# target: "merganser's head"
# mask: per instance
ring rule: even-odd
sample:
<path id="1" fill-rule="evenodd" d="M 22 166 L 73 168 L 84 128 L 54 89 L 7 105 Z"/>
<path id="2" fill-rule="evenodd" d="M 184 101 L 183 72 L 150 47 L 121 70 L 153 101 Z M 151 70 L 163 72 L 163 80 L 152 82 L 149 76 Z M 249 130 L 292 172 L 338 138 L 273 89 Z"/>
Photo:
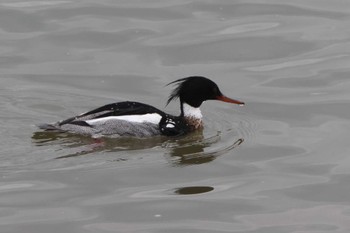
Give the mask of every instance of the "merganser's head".
<path id="1" fill-rule="evenodd" d="M 192 77 L 183 78 L 172 82 L 168 84 L 177 84 L 177 86 L 172 92 L 169 97 L 167 104 L 169 104 L 173 100 L 180 98 L 181 107 L 183 104 L 187 104 L 194 108 L 199 108 L 203 101 L 210 100 L 217 100 L 221 101 L 240 105 L 244 105 L 244 102 L 229 98 L 222 94 L 217 84 L 207 78 L 199 76 L 190 76 Z"/>
<path id="2" fill-rule="evenodd" d="M 168 84 L 177 84 L 177 87 L 173 90 L 168 99 L 167 104 L 174 100 L 178 98 L 180 99 L 181 112 L 181 116 L 185 119 L 188 125 L 193 130 L 198 129 L 203 127 L 202 116 L 201 112 L 199 108 L 203 101 L 210 100 L 217 100 L 221 101 L 235 104 L 244 105 L 244 102 L 243 102 L 229 98 L 222 94 L 220 90 L 216 84 L 212 81 L 204 77 L 198 76 L 190 76 L 192 77 L 183 78 L 175 81 Z"/>

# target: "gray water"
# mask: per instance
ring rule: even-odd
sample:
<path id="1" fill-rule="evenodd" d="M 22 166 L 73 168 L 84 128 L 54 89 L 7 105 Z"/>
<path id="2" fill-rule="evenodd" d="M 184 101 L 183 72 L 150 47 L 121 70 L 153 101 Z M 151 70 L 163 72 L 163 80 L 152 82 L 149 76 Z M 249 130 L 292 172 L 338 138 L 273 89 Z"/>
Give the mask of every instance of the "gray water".
<path id="1" fill-rule="evenodd" d="M 58 1 L 18 1 L 0 0 L 0 113 L 1 124 L 0 179 L 0 233 L 119 232 L 185 232 L 240 232 L 258 233 L 350 232 L 350 56 L 350 2 L 345 0 L 259 1 L 192 1 L 188 0 L 150 1 Z M 241 107 L 213 101 L 205 102 L 202 109 L 206 129 L 181 138 L 105 139 L 102 146 L 92 139 L 75 135 L 42 133 L 36 128 L 36 124 L 64 119 L 108 103 L 131 100 L 148 103 L 173 114 L 179 114 L 178 102 L 165 107 L 167 97 L 172 88 L 166 83 L 191 75 L 201 75 L 213 79 L 226 95 L 246 102 L 246 107 Z"/>

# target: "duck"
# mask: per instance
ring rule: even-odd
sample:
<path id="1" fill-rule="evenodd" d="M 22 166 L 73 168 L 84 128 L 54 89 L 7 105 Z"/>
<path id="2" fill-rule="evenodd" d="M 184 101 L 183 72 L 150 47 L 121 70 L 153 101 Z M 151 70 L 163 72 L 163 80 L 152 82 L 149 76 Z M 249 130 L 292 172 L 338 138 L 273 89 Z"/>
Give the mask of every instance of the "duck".
<path id="1" fill-rule="evenodd" d="M 167 136 L 177 136 L 184 135 L 203 128 L 203 118 L 200 107 L 204 101 L 211 100 L 216 100 L 242 106 L 246 103 L 241 101 L 227 97 L 220 90 L 217 84 L 208 78 L 201 76 L 192 76 L 176 80 L 166 85 L 176 85 L 168 99 L 166 105 L 179 98 L 180 106 L 180 114 L 176 116 L 166 113 L 153 106 L 143 103 L 131 101 L 125 101 L 108 104 L 92 110 L 70 118 L 53 123 L 46 123 L 38 125 L 39 128 L 45 131 L 65 132 L 69 133 L 85 135 L 96 137 L 110 136 L 117 137 L 148 137 L 160 135 Z"/>

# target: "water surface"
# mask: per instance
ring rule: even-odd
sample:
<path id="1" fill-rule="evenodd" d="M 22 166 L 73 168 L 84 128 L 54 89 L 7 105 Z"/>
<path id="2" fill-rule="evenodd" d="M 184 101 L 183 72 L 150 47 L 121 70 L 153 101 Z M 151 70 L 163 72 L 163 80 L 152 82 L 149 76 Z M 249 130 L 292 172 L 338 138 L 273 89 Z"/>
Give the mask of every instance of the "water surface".
<path id="1" fill-rule="evenodd" d="M 270 233 L 305 232 L 350 232 L 350 165 L 348 140 L 350 135 L 350 71 L 349 66 L 350 6 L 347 1 L 306 0 L 287 3 L 272 0 L 243 2 L 235 1 L 165 1 L 153 0 L 146 3 L 139 1 L 0 1 L 0 101 L 1 135 L 0 226 L 1 232 L 58 232 L 248 232 Z M 178 103 L 165 104 L 172 87 L 165 85 L 173 80 L 192 75 L 207 76 L 216 82 L 227 96 L 247 102 L 245 108 L 208 100 L 203 106 L 205 129 L 181 138 L 158 137 L 145 139 L 126 138 L 104 139 L 102 146 L 93 139 L 76 135 L 44 133 L 37 130 L 35 124 L 60 120 L 108 103 L 127 100 L 139 101 L 151 104 L 174 114 L 178 114 Z"/>

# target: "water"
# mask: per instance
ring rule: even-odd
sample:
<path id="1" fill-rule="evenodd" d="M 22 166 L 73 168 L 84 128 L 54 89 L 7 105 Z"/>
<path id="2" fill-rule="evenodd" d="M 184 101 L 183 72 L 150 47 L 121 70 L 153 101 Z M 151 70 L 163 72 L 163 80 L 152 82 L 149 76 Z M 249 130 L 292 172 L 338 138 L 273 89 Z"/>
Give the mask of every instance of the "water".
<path id="1" fill-rule="evenodd" d="M 0 187 L 0 233 L 43 232 L 241 232 L 277 233 L 296 232 L 350 232 L 350 161 L 349 157 L 350 107 L 349 31 L 350 5 L 348 1 L 307 0 L 290 2 L 253 0 L 248 2 L 227 1 L 131 1 L 0 1 L 0 116 L 1 120 Z M 105 139 L 104 146 L 97 145 L 93 139 L 74 135 L 42 133 L 34 126 L 39 123 L 57 121 L 108 103 L 126 100 L 140 101 L 151 104 L 174 114 L 178 113 L 178 102 L 165 107 L 165 103 L 171 88 L 164 85 L 174 80 L 191 75 L 202 75 L 213 79 L 227 96 L 244 101 L 248 105 L 241 107 L 208 100 L 202 107 L 205 123 L 205 131 L 174 139 L 158 137 L 146 139 Z"/>

